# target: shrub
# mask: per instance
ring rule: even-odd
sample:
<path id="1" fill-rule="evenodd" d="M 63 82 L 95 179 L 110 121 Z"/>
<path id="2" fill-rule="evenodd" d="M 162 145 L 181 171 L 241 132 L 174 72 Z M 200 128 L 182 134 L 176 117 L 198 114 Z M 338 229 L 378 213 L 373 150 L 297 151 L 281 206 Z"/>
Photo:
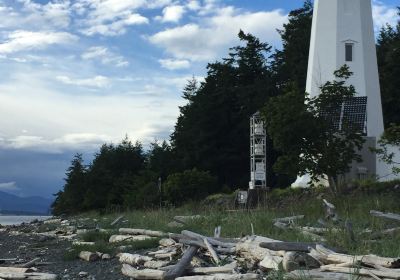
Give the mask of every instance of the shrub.
<path id="1" fill-rule="evenodd" d="M 204 171 L 200 171 L 196 169 L 188 170 L 181 173 L 176 173 L 169 176 L 163 186 L 164 195 L 167 200 L 171 203 L 176 206 L 180 206 L 185 202 L 191 200 L 195 201 L 199 201 L 205 198 L 209 194 L 217 192 L 218 188 L 217 179 L 208 172 Z"/>

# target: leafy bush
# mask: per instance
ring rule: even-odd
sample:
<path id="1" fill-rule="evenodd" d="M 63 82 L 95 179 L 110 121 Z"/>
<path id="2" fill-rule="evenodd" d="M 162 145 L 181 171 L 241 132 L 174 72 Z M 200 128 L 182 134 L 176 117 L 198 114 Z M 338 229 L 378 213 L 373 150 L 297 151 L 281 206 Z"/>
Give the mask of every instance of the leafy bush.
<path id="1" fill-rule="evenodd" d="M 163 186 L 163 189 L 165 197 L 169 202 L 176 206 L 181 205 L 186 201 L 192 200 L 193 201 L 199 201 L 205 198 L 208 194 L 217 192 L 218 188 L 217 179 L 208 172 L 204 171 L 200 171 L 196 169 L 188 170 L 181 173 L 176 173 L 168 176 L 167 180 Z"/>

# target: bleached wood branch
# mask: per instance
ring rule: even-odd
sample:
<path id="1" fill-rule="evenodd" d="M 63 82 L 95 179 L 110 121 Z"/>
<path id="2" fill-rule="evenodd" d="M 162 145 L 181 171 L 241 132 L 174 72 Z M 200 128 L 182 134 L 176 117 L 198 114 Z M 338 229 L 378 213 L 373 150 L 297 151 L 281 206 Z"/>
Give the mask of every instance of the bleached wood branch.
<path id="1" fill-rule="evenodd" d="M 140 270 L 134 268 L 128 264 L 123 264 L 122 269 L 122 274 L 131 278 L 141 280 L 151 279 L 158 280 L 163 280 L 166 272 L 161 270 L 150 269 L 146 269 Z"/>
<path id="2" fill-rule="evenodd" d="M 146 235 L 112 235 L 109 240 L 110 243 L 114 243 L 128 241 L 142 241 L 151 239 L 154 238 Z"/>
<path id="3" fill-rule="evenodd" d="M 377 217 L 390 219 L 400 221 L 400 216 L 399 214 L 391 213 L 385 213 L 378 211 L 374 210 L 370 210 L 370 214 L 373 216 Z"/>
<path id="4" fill-rule="evenodd" d="M 207 239 L 208 238 L 204 238 L 203 241 L 207 248 L 207 249 L 210 253 L 214 261 L 217 265 L 219 264 L 220 260 L 217 254 L 214 249 L 211 245 Z"/>
<path id="5" fill-rule="evenodd" d="M 302 219 L 306 216 L 302 215 L 296 215 L 298 216 L 293 216 L 280 218 L 276 218 L 271 221 L 275 222 L 290 223 L 296 220 Z"/>
<path id="6" fill-rule="evenodd" d="M 257 274 L 251 273 L 247 273 L 249 274 L 219 274 L 204 276 L 188 276 L 176 278 L 176 280 L 254 280 L 261 279 L 261 276 Z"/>
<path id="7" fill-rule="evenodd" d="M 143 229 L 124 228 L 120 228 L 119 231 L 120 234 L 137 235 L 143 235 L 153 237 L 168 237 L 168 233 L 166 233 L 159 231 L 155 231 Z"/>

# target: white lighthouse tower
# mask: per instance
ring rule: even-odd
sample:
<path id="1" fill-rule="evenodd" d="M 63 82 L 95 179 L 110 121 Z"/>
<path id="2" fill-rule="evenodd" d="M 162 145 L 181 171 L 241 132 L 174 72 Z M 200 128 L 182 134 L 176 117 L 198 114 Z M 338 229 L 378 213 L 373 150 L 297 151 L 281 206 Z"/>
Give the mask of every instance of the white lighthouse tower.
<path id="1" fill-rule="evenodd" d="M 378 70 L 372 14 L 371 0 L 315 0 L 307 78 L 306 91 L 313 97 L 319 94 L 321 85 L 334 79 L 334 71 L 347 64 L 354 74 L 347 82 L 355 87 L 358 97 L 367 97 L 365 132 L 367 145 L 374 146 L 381 136 L 384 130 Z M 371 175 L 376 175 L 381 178 L 390 179 L 390 167 L 378 160 L 376 156 L 369 152 L 368 146 L 361 151 L 365 163 L 360 166 L 353 165 L 351 177 L 355 177 L 357 173 L 367 173 Z"/>

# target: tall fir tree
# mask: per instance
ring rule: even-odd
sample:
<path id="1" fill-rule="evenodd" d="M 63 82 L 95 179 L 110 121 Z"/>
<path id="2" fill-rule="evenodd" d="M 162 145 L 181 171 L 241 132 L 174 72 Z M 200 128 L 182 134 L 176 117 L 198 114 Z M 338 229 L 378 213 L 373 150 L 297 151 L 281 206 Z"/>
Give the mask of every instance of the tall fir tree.
<path id="1" fill-rule="evenodd" d="M 81 212 L 83 209 L 82 205 L 84 198 L 86 194 L 86 182 L 85 177 L 87 170 L 83 163 L 82 154 L 76 154 L 71 162 L 71 164 L 66 173 L 65 184 L 62 191 L 61 191 L 56 194 L 56 198 L 52 206 L 53 213 L 58 214 L 64 213 L 65 214 L 75 214 Z"/>
<path id="2" fill-rule="evenodd" d="M 378 66 L 379 70 L 382 101 L 384 120 L 386 129 L 391 123 L 400 124 L 400 78 L 400 21 L 399 19 L 397 26 L 393 27 L 388 25 L 382 28 L 378 37 L 377 44 L 377 48 Z M 399 14 L 400 17 L 400 8 L 398 8 Z"/>

